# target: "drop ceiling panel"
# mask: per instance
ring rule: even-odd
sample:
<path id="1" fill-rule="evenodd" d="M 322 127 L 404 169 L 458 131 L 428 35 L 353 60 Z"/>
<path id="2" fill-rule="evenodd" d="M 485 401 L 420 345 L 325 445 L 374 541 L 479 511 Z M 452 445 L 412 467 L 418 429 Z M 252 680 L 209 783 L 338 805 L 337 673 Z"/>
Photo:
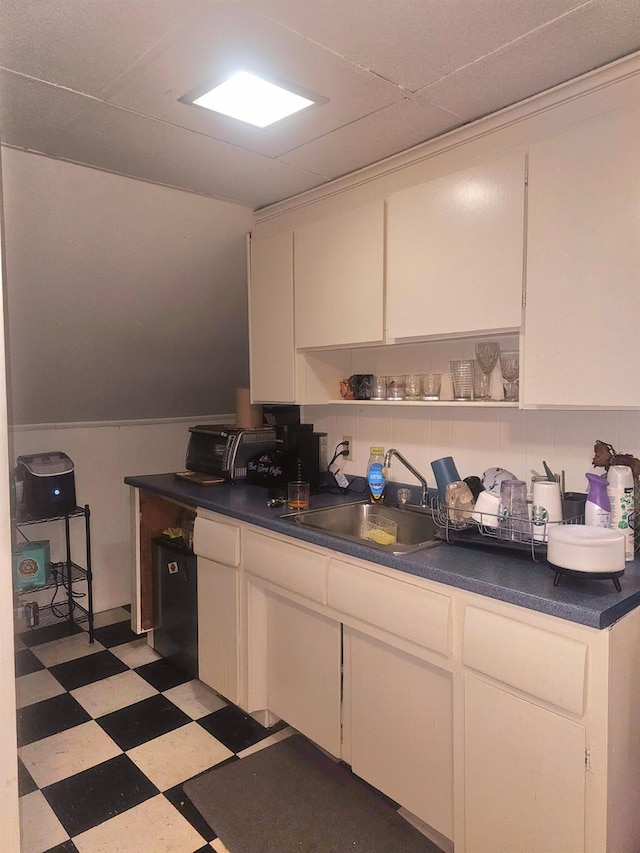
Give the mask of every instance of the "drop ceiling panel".
<path id="1" fill-rule="evenodd" d="M 202 5 L 202 0 L 135 0 L 63 0 L 39 2 L 32 0 L 2 0 L 0 7 L 2 22 L 0 29 L 0 64 L 4 67 L 97 96 L 135 61 L 164 36 L 176 23 Z"/>
<path id="2" fill-rule="evenodd" d="M 605 2 L 591 3 L 518 42 L 422 90 L 420 94 L 443 107 L 471 119 L 485 115 L 570 79 L 586 71 L 607 63 L 631 51 L 640 41 L 640 4 L 623 0 L 615 5 Z"/>
<path id="3" fill-rule="evenodd" d="M 63 130 L 82 110 L 86 100 L 82 95 L 16 74 L 0 70 L 0 127 L 2 143 L 54 155 L 62 152 L 57 143 Z"/>
<path id="4" fill-rule="evenodd" d="M 15 72 L 0 75 L 0 136 L 5 143 L 139 178 L 258 206 L 294 195 L 581 74 L 640 48 L 640 2 L 634 0 L 346 0 L 49 0 L 0 0 L 0 66 Z M 178 102 L 178 98 L 207 82 L 214 82 L 239 65 L 272 74 L 330 100 L 270 128 L 258 129 Z"/>
<path id="5" fill-rule="evenodd" d="M 312 169 L 333 177 L 338 177 L 416 145 L 425 140 L 459 126 L 463 122 L 460 118 L 426 102 L 420 103 L 406 98 L 344 128 L 339 129 L 317 140 L 311 142 L 281 157 L 281 161 L 306 169 Z"/>
<path id="6" fill-rule="evenodd" d="M 302 37 L 232 4 L 217 4 L 197 22 L 199 26 L 182 30 L 172 43 L 151 53 L 146 61 L 127 74 L 107 97 L 111 102 L 254 152 L 275 157 L 390 104 L 404 96 L 400 89 L 367 73 Z M 312 107 L 270 128 L 260 129 L 178 101 L 181 96 L 210 81 L 215 84 L 239 68 L 269 75 L 328 99 L 327 103 Z"/>
<path id="7" fill-rule="evenodd" d="M 206 138 L 201 135 L 91 100 L 76 120 L 66 129 L 60 142 L 68 159 L 118 173 L 250 205 L 262 204 L 304 191 L 324 182 L 326 178 Z"/>
<path id="8" fill-rule="evenodd" d="M 298 0 L 248 0 L 248 7 L 282 24 L 383 77 L 414 91 L 504 45 L 573 8 L 584 4 L 584 0 L 509 0 L 508 5 L 502 0 L 400 0 L 324 0 L 314 3 L 305 3 Z"/>

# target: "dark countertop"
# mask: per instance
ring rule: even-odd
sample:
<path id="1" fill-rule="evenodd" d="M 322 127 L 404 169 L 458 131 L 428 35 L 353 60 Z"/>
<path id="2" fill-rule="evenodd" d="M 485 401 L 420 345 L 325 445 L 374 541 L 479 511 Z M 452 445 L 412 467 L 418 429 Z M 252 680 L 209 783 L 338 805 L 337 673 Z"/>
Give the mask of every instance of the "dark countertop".
<path id="1" fill-rule="evenodd" d="M 640 604 L 640 558 L 626 564 L 625 574 L 620 578 L 622 593 L 617 592 L 611 580 L 593 580 L 564 576 L 557 587 L 553 587 L 554 573 L 544 562 L 534 563 L 528 556 L 497 553 L 484 549 L 445 544 L 410 554 L 397 556 L 292 524 L 279 518 L 288 511 L 286 507 L 267 508 L 267 489 L 259 486 L 228 483 L 210 486 L 203 486 L 184 481 L 172 474 L 125 477 L 126 484 L 196 507 L 200 507 L 326 548 L 427 579 L 594 628 L 606 628 Z M 311 495 L 311 509 L 360 499 L 356 494 L 330 495 Z"/>

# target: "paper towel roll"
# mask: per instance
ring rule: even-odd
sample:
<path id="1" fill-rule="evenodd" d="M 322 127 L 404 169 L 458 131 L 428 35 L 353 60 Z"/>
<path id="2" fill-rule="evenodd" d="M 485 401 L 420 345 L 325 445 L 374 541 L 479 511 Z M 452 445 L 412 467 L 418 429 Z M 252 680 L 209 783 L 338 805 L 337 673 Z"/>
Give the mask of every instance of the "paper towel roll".
<path id="1" fill-rule="evenodd" d="M 263 424 L 263 409 L 261 404 L 250 404 L 250 390 L 247 388 L 238 388 L 236 391 L 236 426 L 249 429 L 261 427 Z"/>

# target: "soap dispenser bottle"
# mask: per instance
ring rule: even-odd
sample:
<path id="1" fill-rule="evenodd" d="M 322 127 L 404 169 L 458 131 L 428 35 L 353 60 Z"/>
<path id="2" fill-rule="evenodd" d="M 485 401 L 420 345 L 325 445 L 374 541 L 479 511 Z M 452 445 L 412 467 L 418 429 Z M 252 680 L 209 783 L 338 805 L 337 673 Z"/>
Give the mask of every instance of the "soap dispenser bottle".
<path id="1" fill-rule="evenodd" d="M 380 447 L 371 447 L 369 460 L 367 468 L 367 482 L 373 503 L 381 503 L 386 483 L 386 471 L 384 468 L 384 448 Z"/>
<path id="2" fill-rule="evenodd" d="M 589 488 L 585 506 L 585 524 L 589 526 L 608 528 L 610 524 L 611 506 L 610 500 L 607 492 L 608 482 L 606 477 L 589 472 L 585 475 L 589 483 Z"/>

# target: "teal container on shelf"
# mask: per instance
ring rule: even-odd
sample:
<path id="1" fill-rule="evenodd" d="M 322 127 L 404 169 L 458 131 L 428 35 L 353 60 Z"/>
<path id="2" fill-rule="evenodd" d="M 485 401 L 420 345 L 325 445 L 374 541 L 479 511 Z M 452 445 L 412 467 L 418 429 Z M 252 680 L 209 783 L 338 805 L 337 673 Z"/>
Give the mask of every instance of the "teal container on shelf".
<path id="1" fill-rule="evenodd" d="M 23 542 L 15 546 L 12 551 L 13 581 L 15 590 L 21 590 L 33 587 L 45 585 L 50 580 L 51 574 L 50 545 L 49 540 Z"/>

